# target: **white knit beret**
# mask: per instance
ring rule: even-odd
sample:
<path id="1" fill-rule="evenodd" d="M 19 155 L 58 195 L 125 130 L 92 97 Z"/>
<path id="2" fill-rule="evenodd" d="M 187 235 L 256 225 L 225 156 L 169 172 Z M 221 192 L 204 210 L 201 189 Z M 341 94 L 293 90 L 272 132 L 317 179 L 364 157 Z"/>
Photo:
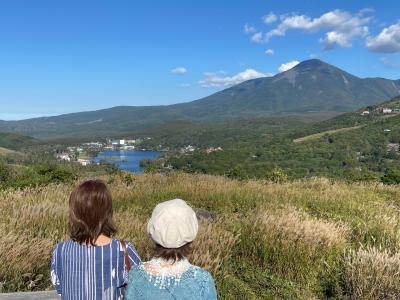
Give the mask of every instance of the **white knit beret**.
<path id="1" fill-rule="evenodd" d="M 153 241 L 165 248 L 178 248 L 192 241 L 196 238 L 198 231 L 198 223 L 196 215 L 193 209 L 185 203 L 187 202 L 180 199 L 175 199 L 167 201 L 161 203 L 156 206 L 148 223 L 147 230 L 149 235 Z"/>

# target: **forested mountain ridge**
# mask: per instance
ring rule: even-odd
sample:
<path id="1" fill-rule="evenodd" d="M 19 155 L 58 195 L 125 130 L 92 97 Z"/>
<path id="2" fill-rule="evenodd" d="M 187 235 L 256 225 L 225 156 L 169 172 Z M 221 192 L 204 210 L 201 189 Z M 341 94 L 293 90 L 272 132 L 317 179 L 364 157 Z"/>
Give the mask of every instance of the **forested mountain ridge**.
<path id="1" fill-rule="evenodd" d="M 379 105 L 366 107 L 351 113 L 347 113 L 325 120 L 311 124 L 297 123 L 297 127 L 285 125 L 275 126 L 261 126 L 255 119 L 252 126 L 243 126 L 237 125 L 242 131 L 240 135 L 227 137 L 219 133 L 219 138 L 214 136 L 217 132 L 212 130 L 209 134 L 214 142 L 214 147 L 222 146 L 223 151 L 208 153 L 205 148 L 211 145 L 199 145 L 197 151 L 191 153 L 177 154 L 169 157 L 167 161 L 173 168 L 194 172 L 225 175 L 242 178 L 262 178 L 268 177 L 274 168 L 280 168 L 291 178 L 300 178 L 316 176 L 338 177 L 353 180 L 378 179 L 384 176 L 387 172 L 400 171 L 400 96 Z M 194 141 L 198 140 L 194 131 L 189 137 Z M 156 138 L 152 143 L 158 143 Z M 192 141 L 187 139 L 187 144 Z"/>
<path id="2" fill-rule="evenodd" d="M 6 148 L 12 150 L 18 150 L 25 147 L 30 146 L 36 145 L 40 143 L 40 141 L 31 137 L 25 136 L 19 134 L 13 133 L 4 133 L 0 132 L 0 147 L 2 148 Z"/>
<path id="3" fill-rule="evenodd" d="M 127 106 L 121 106 L 94 111 L 68 114 L 58 116 L 37 118 L 18 121 L 0 121 L 0 131 L 9 132 L 16 132 L 41 138 L 91 138 L 125 134 L 175 121 L 206 122 L 217 122 L 239 118 L 249 118 L 313 112 L 343 112 L 350 111 L 387 100 L 400 94 L 400 80 L 391 80 L 380 78 L 369 78 L 361 79 L 320 60 L 314 59 L 302 62 L 288 71 L 280 73 L 272 77 L 266 77 L 250 80 L 216 93 L 204 98 L 190 102 L 164 106 L 145 106 L 141 107 Z"/>

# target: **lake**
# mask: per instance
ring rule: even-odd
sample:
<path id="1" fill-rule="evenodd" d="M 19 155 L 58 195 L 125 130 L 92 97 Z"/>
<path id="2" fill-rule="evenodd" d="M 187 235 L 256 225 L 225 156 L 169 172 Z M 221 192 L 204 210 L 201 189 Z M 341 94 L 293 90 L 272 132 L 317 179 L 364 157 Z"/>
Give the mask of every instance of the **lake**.
<path id="1" fill-rule="evenodd" d="M 146 159 L 155 159 L 160 156 L 160 152 L 154 151 L 148 151 L 126 150 L 108 150 L 99 153 L 94 159 L 95 162 L 100 162 L 101 160 L 105 160 L 110 163 L 116 165 L 119 169 L 134 172 L 139 172 L 139 173 L 143 172 L 143 168 L 140 165 L 140 161 Z"/>

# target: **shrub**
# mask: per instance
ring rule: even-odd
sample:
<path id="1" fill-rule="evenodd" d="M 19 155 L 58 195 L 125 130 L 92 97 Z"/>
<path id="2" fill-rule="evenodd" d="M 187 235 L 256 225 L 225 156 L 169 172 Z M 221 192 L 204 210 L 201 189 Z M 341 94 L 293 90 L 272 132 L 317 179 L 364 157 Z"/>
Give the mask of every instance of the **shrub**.
<path id="1" fill-rule="evenodd" d="M 385 184 L 399 184 L 400 182 L 400 170 L 396 170 L 390 169 L 385 172 L 385 174 L 381 177 L 381 181 Z"/>
<path id="2" fill-rule="evenodd" d="M 146 160 L 141 160 L 139 164 L 144 170 L 145 173 L 152 174 L 158 173 L 158 169 L 156 164 L 157 163 L 151 160 L 145 159 Z"/>
<path id="3" fill-rule="evenodd" d="M 235 166 L 234 168 L 229 169 L 226 175 L 228 178 L 237 179 L 242 180 L 240 179 L 245 179 L 247 177 L 245 172 L 243 168 L 239 166 Z"/>
<path id="4" fill-rule="evenodd" d="M 129 186 L 133 184 L 134 183 L 134 179 L 133 179 L 132 175 L 126 172 L 125 173 L 121 173 L 121 179 L 123 183 L 127 186 Z"/>
<path id="5" fill-rule="evenodd" d="M 31 168 L 29 167 L 24 167 L 16 166 L 12 168 L 12 173 L 10 173 L 10 177 L 7 183 L 7 187 L 19 188 L 34 187 L 43 186 L 47 185 L 51 183 L 59 183 L 70 182 L 76 180 L 77 176 L 73 170 L 64 166 L 54 165 L 49 165 L 45 164 L 43 165 L 37 165 Z"/>
<path id="6" fill-rule="evenodd" d="M 51 182 L 55 183 L 59 183 L 71 181 L 76 180 L 77 178 L 76 174 L 75 174 L 70 170 L 63 168 L 57 168 L 51 172 L 50 177 Z"/>
<path id="7" fill-rule="evenodd" d="M 9 169 L 4 163 L 0 162 L 0 186 L 3 185 L 5 185 L 9 179 L 10 175 L 10 171 Z"/>
<path id="8" fill-rule="evenodd" d="M 158 173 L 158 170 L 155 165 L 154 165 L 148 164 L 150 165 L 146 165 L 144 168 L 144 172 L 148 174 L 153 174 Z"/>
<path id="9" fill-rule="evenodd" d="M 289 178 L 287 173 L 284 169 L 277 167 L 274 168 L 266 174 L 266 179 L 273 182 L 278 183 L 282 183 L 288 181 L 288 177 Z"/>
<path id="10" fill-rule="evenodd" d="M 101 166 L 104 166 L 107 173 L 107 174 L 112 175 L 116 175 L 122 172 L 121 171 L 116 165 L 115 165 L 105 160 L 101 160 L 100 163 Z"/>

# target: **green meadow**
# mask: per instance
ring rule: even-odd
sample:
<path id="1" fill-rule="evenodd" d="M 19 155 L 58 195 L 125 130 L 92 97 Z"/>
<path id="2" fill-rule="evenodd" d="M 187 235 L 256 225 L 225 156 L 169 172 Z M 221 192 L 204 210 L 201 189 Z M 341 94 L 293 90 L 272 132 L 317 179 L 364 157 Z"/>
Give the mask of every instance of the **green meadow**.
<path id="1" fill-rule="evenodd" d="M 164 176 L 156 174 L 135 175 L 126 173 L 102 176 L 112 191 L 114 202 L 114 215 L 119 228 L 117 237 L 131 240 L 144 260 L 151 257 L 152 245 L 147 236 L 145 226 L 153 208 L 159 201 L 180 197 L 195 207 L 210 211 L 212 218 L 202 219 L 200 233 L 193 247 L 191 262 L 209 270 L 215 277 L 220 299 L 395 299 L 400 293 L 400 188 L 396 186 L 385 186 L 380 183 L 349 183 L 321 178 L 314 178 L 284 183 L 276 183 L 260 180 L 237 181 L 222 177 L 206 175 L 192 175 L 177 172 Z M 67 238 L 68 196 L 77 181 L 25 189 L 7 189 L 0 191 L 0 226 L 2 234 L 0 240 L 0 292 L 51 289 L 49 274 L 50 256 L 55 243 Z"/>

